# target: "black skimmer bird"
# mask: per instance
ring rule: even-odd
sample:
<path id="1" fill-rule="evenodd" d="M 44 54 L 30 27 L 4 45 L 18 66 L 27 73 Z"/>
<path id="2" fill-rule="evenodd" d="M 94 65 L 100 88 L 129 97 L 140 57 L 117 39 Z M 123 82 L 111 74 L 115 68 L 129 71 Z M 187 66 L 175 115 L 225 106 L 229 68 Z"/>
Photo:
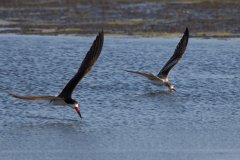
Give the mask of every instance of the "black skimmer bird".
<path id="1" fill-rule="evenodd" d="M 8 94 L 16 98 L 27 100 L 49 100 L 51 104 L 56 105 L 63 105 L 68 106 L 76 110 L 76 111 L 80 117 L 82 120 L 82 118 L 78 104 L 79 103 L 75 100 L 71 98 L 72 94 L 73 91 L 82 78 L 89 72 L 97 60 L 101 52 L 104 40 L 104 35 L 103 31 L 101 32 L 100 32 L 94 41 L 90 49 L 87 53 L 84 59 L 81 64 L 79 69 L 72 79 L 70 80 L 58 96 L 24 96 L 12 93 L 10 93 Z"/>
<path id="2" fill-rule="evenodd" d="M 151 73 L 138 72 L 138 71 L 125 70 L 125 71 L 137 74 L 142 76 L 150 80 L 150 82 L 156 85 L 161 85 L 166 86 L 168 87 L 170 91 L 174 91 L 174 85 L 169 82 L 168 79 L 168 75 L 170 71 L 179 61 L 183 55 L 186 49 L 188 43 L 189 35 L 189 31 L 187 27 L 183 35 L 175 50 L 173 55 L 172 56 L 167 62 L 157 75 L 155 75 Z"/>

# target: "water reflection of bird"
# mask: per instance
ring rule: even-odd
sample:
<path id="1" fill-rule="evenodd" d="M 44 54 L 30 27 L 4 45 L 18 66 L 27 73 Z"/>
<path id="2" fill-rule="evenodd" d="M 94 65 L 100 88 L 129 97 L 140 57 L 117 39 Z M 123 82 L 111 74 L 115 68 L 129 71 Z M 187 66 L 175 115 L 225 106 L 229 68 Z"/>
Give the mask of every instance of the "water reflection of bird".
<path id="1" fill-rule="evenodd" d="M 124 70 L 128 72 L 137 74 L 142 76 L 145 77 L 150 80 L 150 82 L 156 85 L 167 86 L 171 92 L 172 91 L 175 90 L 174 87 L 174 85 L 169 82 L 168 79 L 168 75 L 171 69 L 178 63 L 185 51 L 188 43 L 189 35 L 189 31 L 187 27 L 183 35 L 175 50 L 173 55 L 172 56 L 167 62 L 157 75 L 155 75 L 151 73 L 137 72 L 139 71 Z"/>
<path id="2" fill-rule="evenodd" d="M 67 84 L 58 96 L 24 96 L 12 93 L 10 93 L 8 94 L 16 98 L 27 100 L 49 100 L 51 104 L 56 105 L 61 105 L 68 106 L 75 109 L 79 116 L 82 118 L 78 104 L 79 103 L 75 100 L 71 98 L 72 94 L 73 91 L 82 78 L 89 72 L 97 60 L 101 52 L 104 40 L 104 35 L 103 31 L 101 32 L 100 32 L 94 41 L 90 49 L 87 53 L 83 61 L 82 62 L 78 71 L 75 75 Z"/>

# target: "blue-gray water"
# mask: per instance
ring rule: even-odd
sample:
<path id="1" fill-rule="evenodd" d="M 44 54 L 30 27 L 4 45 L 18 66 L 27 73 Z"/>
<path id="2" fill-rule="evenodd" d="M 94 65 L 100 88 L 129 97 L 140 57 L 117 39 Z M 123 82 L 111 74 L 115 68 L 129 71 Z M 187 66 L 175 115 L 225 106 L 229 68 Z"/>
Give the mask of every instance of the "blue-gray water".
<path id="1" fill-rule="evenodd" d="M 131 69 L 158 73 L 161 68 L 172 54 L 180 38 L 118 38 L 106 37 L 102 53 L 91 73 L 86 76 L 75 91 L 73 96 L 79 103 L 83 117 L 81 121 L 73 109 L 65 107 L 56 107 L 48 106 L 48 103 L 31 102 L 15 99 L 2 92 L 0 94 L 0 160 L 31 160 L 82 159 L 91 160 L 95 159 L 102 160 L 142 159 L 149 160 L 161 159 L 168 160 L 238 160 L 240 156 L 240 56 L 240 39 L 201 39 L 191 38 L 185 54 L 178 65 L 171 71 L 169 79 L 175 85 L 176 93 L 170 94 L 166 89 L 151 85 L 148 81 L 138 76 L 127 73 L 122 69 Z M 49 36 L 34 36 L 0 35 L 0 88 L 9 91 L 25 95 L 57 95 L 68 81 L 75 73 L 95 37 Z"/>

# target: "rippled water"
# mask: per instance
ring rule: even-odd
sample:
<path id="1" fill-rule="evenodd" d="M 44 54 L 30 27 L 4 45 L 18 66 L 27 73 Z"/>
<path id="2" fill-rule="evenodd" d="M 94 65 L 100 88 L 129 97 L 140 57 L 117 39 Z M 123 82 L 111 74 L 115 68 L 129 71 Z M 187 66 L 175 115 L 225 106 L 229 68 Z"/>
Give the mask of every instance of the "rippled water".
<path id="1" fill-rule="evenodd" d="M 70 108 L 58 106 L 56 107 L 48 106 L 48 103 L 31 103 L 10 97 L 4 92 L 0 92 L 0 155 L 2 160 L 22 159 L 26 160 L 57 159 L 142 159 L 151 160 L 156 159 L 175 160 L 212 159 L 239 159 L 240 155 L 240 62 L 240 39 L 199 39 L 191 38 L 186 53 L 180 63 L 171 71 L 169 80 L 175 84 L 176 92 L 172 94 L 164 88 L 152 85 L 147 80 L 123 71 L 123 69 L 131 69 L 158 73 L 160 69 L 172 54 L 180 38 L 121 38 L 105 37 L 104 47 L 101 55 L 92 72 L 81 81 L 73 96 L 79 102 L 84 120 L 79 119 L 78 115 Z M 75 73 L 95 37 L 47 36 L 34 36 L 0 35 L 0 88 L 4 90 L 29 95 L 57 95 L 68 81 Z"/>

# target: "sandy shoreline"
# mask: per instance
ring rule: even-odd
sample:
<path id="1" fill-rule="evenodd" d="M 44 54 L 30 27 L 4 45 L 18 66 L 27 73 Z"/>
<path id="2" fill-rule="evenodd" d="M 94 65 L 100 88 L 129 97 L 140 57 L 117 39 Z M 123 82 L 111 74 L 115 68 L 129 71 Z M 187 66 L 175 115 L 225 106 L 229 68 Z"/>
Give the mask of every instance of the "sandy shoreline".
<path id="1" fill-rule="evenodd" d="M 82 0 L 59 1 L 55 0 L 49 1 L 45 1 L 41 0 L 37 2 L 33 2 L 29 0 L 23 1 L 8 0 L 10 1 L 0 1 L 0 34 L 7 33 L 23 34 L 54 35 L 64 34 L 71 35 L 79 35 L 94 34 L 103 28 L 106 34 L 115 35 L 124 35 L 150 37 L 167 36 L 178 36 L 184 31 L 185 27 L 189 27 L 192 37 L 240 37 L 240 17 L 235 15 L 240 15 L 240 2 L 230 0 L 226 1 L 215 0 L 211 1 L 192 0 L 168 1 L 148 1 L 136 0 L 132 1 L 122 0 L 115 1 L 105 0 L 94 0 L 90 1 Z"/>

